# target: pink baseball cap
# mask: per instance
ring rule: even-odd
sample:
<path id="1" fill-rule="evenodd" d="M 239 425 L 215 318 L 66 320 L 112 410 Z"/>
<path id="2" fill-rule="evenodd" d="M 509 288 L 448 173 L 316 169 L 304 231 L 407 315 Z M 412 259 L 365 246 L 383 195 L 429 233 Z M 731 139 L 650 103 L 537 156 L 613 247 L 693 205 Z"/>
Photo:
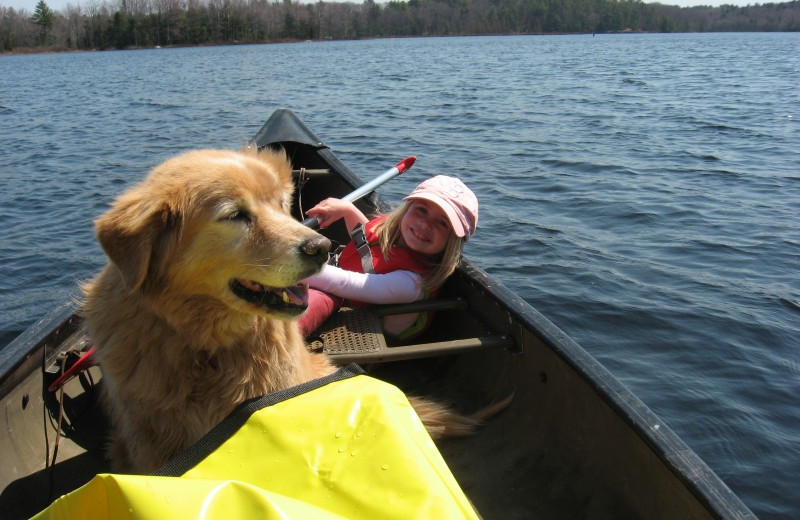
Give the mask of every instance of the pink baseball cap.
<path id="1" fill-rule="evenodd" d="M 424 199 L 434 203 L 444 211 L 448 218 L 455 233 L 459 237 L 464 237 L 468 238 L 473 235 L 477 227 L 479 206 L 477 198 L 473 192 L 458 178 L 442 175 L 437 175 L 419 184 L 404 200 Z"/>

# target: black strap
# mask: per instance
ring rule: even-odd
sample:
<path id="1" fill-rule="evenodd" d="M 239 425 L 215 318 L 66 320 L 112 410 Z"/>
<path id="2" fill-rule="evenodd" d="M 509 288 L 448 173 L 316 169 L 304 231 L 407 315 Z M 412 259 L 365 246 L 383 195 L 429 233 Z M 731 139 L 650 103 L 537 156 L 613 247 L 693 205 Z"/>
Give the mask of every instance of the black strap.
<path id="1" fill-rule="evenodd" d="M 350 235 L 361 260 L 362 267 L 364 274 L 374 274 L 374 270 L 373 259 L 371 254 L 370 245 L 367 241 L 362 224 L 359 223 L 351 232 Z"/>
<path id="2" fill-rule="evenodd" d="M 337 266 L 338 268 L 340 255 L 344 248 L 344 246 L 334 240 L 330 241 L 336 246 L 332 248 L 332 252 L 329 253 L 329 258 L 327 262 L 328 265 Z"/>

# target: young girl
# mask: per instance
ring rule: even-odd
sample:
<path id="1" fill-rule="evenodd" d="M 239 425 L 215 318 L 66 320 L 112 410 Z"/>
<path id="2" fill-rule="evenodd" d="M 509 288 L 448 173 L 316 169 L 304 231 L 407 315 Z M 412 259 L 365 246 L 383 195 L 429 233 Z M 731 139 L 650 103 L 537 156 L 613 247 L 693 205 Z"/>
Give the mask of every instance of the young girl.
<path id="1" fill-rule="evenodd" d="M 478 201 L 473 192 L 457 178 L 439 175 L 423 182 L 405 198 L 403 203 L 387 215 L 370 220 L 351 203 L 332 198 L 324 200 L 306 212 L 308 216 L 316 217 L 322 229 L 343 218 L 348 231 L 354 239 L 342 250 L 338 267 L 325 265 L 320 273 L 305 280 L 309 287 L 309 308 L 300 320 L 301 331 L 306 337 L 312 332 L 346 300 L 350 306 L 371 304 L 407 303 L 432 297 L 457 267 L 465 241 L 475 232 L 478 220 Z M 386 316 L 383 322 L 384 332 L 400 339 L 407 339 L 422 332 L 427 325 L 429 313 Z"/>

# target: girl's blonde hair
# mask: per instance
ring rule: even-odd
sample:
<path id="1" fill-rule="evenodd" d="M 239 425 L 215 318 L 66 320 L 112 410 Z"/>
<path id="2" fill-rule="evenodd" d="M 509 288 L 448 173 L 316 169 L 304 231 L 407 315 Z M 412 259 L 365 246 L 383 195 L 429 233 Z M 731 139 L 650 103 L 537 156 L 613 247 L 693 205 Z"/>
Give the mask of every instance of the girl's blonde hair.
<path id="1" fill-rule="evenodd" d="M 422 290 L 431 291 L 439 288 L 455 270 L 459 265 L 464 245 L 465 239 L 451 233 L 443 251 L 438 257 L 432 260 L 432 269 L 423 278 Z M 385 260 L 387 260 L 392 246 L 396 244 L 401 236 L 400 224 L 402 219 L 413 201 L 406 200 L 386 215 L 386 219 L 378 226 L 377 233 L 381 249 Z"/>

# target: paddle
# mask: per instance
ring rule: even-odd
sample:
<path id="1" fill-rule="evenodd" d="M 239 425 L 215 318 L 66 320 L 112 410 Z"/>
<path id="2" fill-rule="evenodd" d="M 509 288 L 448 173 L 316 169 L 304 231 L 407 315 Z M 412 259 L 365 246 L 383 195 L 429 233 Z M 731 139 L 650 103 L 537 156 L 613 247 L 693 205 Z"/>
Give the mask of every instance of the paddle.
<path id="1" fill-rule="evenodd" d="M 340 199 L 347 202 L 354 202 L 367 195 L 389 180 L 401 174 L 411 167 L 416 160 L 416 156 L 409 156 L 399 162 L 394 166 L 371 181 L 367 183 Z M 309 217 L 302 221 L 302 224 L 313 229 L 317 229 L 320 225 L 318 219 L 314 217 Z"/>

